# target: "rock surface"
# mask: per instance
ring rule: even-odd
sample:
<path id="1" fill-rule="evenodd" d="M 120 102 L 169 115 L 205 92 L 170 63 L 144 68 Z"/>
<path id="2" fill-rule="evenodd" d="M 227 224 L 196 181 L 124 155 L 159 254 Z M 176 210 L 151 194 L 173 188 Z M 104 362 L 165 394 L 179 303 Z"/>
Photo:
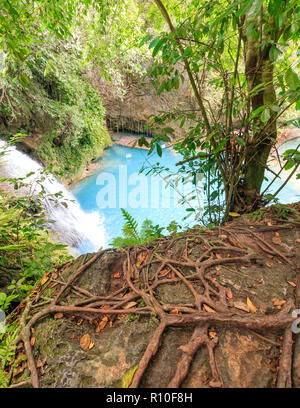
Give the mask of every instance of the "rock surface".
<path id="1" fill-rule="evenodd" d="M 174 239 L 161 240 L 149 246 L 148 250 L 155 251 L 180 262 L 188 241 L 188 259 L 197 262 L 204 252 L 202 239 L 213 245 L 222 240 L 233 245 L 251 248 L 256 255 L 250 263 L 221 263 L 211 269 L 215 290 L 225 288 L 227 296 L 225 302 L 229 308 L 229 320 L 224 323 L 212 320 L 219 315 L 217 302 L 208 330 L 211 340 L 218 339 L 214 351 L 214 358 L 222 384 L 216 384 L 212 374 L 211 358 L 208 347 L 201 346 L 195 354 L 187 375 L 181 382 L 181 387 L 212 387 L 216 386 L 245 388 L 252 387 L 266 388 L 276 386 L 283 344 L 282 340 L 283 332 L 281 327 L 254 330 L 230 322 L 230 316 L 257 319 L 275 317 L 275 313 L 283 313 L 289 302 L 293 303 L 296 278 L 296 254 L 299 250 L 299 243 L 295 243 L 295 237 L 299 232 L 299 225 L 286 222 L 270 226 L 270 219 L 258 223 L 242 216 L 225 230 L 201 231 L 197 229 Z M 51 313 L 38 320 L 34 327 L 34 341 L 33 355 L 38 367 L 40 387 L 96 387 L 101 388 L 120 387 L 125 373 L 140 364 L 150 341 L 159 326 L 160 317 L 156 314 L 143 314 L 127 313 L 126 309 L 143 307 L 143 300 L 138 297 L 126 304 L 126 294 L 122 293 L 124 282 L 126 252 L 111 250 L 89 265 L 73 284 L 64 291 L 59 304 L 69 305 L 89 303 L 90 307 L 108 308 L 113 309 L 113 302 L 110 307 L 98 301 L 114 293 L 119 293 L 121 309 L 125 312 L 106 315 L 104 310 L 100 316 L 92 313 Z M 192 323 L 179 326 L 177 324 L 166 327 L 160 340 L 158 350 L 152 357 L 139 383 L 139 387 L 167 387 L 173 377 L 183 353 L 181 346 L 189 343 L 196 326 Z M 168 305 L 192 307 L 194 300 L 188 285 L 171 277 L 173 282 L 162 284 L 155 289 L 155 299 L 168 311 L 166 316 L 187 316 L 188 314 L 168 309 Z M 71 264 L 60 268 L 48 277 L 47 283 L 40 286 L 30 299 L 53 299 L 62 286 L 54 283 L 67 281 L 94 256 L 89 254 L 78 258 Z M 148 270 L 152 285 L 158 267 L 157 263 L 153 263 Z M 15 383 L 24 380 L 29 372 L 27 367 L 23 373 L 14 378 Z M 82 348 L 81 339 L 88 334 L 90 341 L 87 348 Z M 35 313 L 46 308 L 34 300 Z M 204 296 L 204 287 L 194 285 L 195 290 Z M 250 231 L 254 231 L 266 244 L 252 236 Z M 247 298 L 251 301 L 256 313 L 250 310 Z M 99 329 L 103 316 L 107 318 L 105 324 Z M 218 250 L 212 258 L 219 260 L 221 255 L 214 256 L 222 251 Z M 97 297 L 98 305 L 92 302 L 91 296 Z M 198 316 L 208 316 L 204 308 Z M 133 285 L 142 285 L 132 278 Z M 295 382 L 299 376 L 299 372 L 295 372 Z M 191 272 L 186 268 L 186 277 Z M 136 248 L 137 258 L 140 251 Z"/>

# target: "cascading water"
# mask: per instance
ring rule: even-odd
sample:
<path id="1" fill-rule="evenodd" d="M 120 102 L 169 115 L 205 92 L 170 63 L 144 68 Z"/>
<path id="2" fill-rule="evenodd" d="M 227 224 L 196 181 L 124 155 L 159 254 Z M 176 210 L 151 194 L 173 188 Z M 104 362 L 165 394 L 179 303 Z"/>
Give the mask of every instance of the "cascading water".
<path id="1" fill-rule="evenodd" d="M 98 211 L 85 212 L 81 209 L 80 205 L 72 193 L 67 190 L 53 175 L 46 176 L 42 183 L 47 195 L 43 200 L 49 219 L 55 223 L 49 223 L 49 228 L 53 230 L 54 234 L 61 242 L 70 246 L 74 249 L 81 253 L 91 251 L 96 251 L 101 247 L 106 247 L 105 230 L 103 224 L 103 219 Z M 32 159 L 27 155 L 17 150 L 14 146 L 10 146 L 2 161 L 0 168 L 0 177 L 5 178 L 14 177 L 19 178 L 26 177 L 27 174 L 34 172 L 34 174 L 23 180 L 38 192 L 42 189 L 36 181 L 40 176 L 44 169 L 39 163 Z M 51 200 L 52 196 L 61 191 L 63 196 L 63 201 L 67 203 L 67 208 L 63 205 Z M 6 142 L 0 140 L 0 151 L 6 146 Z"/>

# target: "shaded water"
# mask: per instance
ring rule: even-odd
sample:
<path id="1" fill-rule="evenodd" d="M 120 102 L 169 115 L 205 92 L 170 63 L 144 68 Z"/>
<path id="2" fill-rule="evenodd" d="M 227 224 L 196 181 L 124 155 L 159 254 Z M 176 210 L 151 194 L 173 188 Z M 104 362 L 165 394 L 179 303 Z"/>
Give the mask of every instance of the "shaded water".
<path id="1" fill-rule="evenodd" d="M 93 175 L 81 181 L 73 187 L 72 191 L 75 196 L 85 211 L 98 211 L 103 221 L 106 242 L 111 243 L 112 239 L 122 235 L 122 227 L 124 223 L 121 213 L 121 208 L 125 208 L 140 224 L 147 218 L 165 228 L 173 219 L 183 226 L 183 217 L 187 215 L 186 209 L 190 205 L 180 206 L 176 205 L 181 195 L 177 194 L 162 181 L 162 187 L 158 193 L 154 194 L 153 181 L 148 177 L 139 180 L 135 176 L 144 165 L 153 165 L 159 161 L 172 170 L 176 170 L 175 163 L 181 160 L 181 156 L 169 149 L 164 149 L 161 159 L 155 152 L 147 156 L 147 151 L 116 145 L 106 150 L 103 157 L 99 159 L 102 167 Z M 287 203 L 300 200 L 300 181 L 294 176 L 278 195 L 280 202 Z M 291 172 L 283 170 L 280 180 L 275 181 L 268 193 L 274 193 Z M 299 143 L 300 139 L 295 139 L 286 143 L 279 148 L 280 155 L 287 149 L 296 148 Z M 269 164 L 273 171 L 277 172 L 279 168 L 278 160 L 272 160 Z M 148 199 L 130 201 L 130 194 L 138 194 Z M 270 172 L 266 172 L 266 176 L 270 181 L 264 181 L 263 190 L 275 176 Z M 171 193 L 171 203 L 169 199 Z M 105 207 L 105 202 L 109 205 Z"/>
<path id="2" fill-rule="evenodd" d="M 74 195 L 80 203 L 84 211 L 98 211 L 102 219 L 105 232 L 105 239 L 109 244 L 116 236 L 122 236 L 122 229 L 124 222 L 120 208 L 126 209 L 140 225 L 148 217 L 154 224 L 158 224 L 162 227 L 168 226 L 173 219 L 182 225 L 182 219 L 187 214 L 185 209 L 187 205 L 183 206 L 178 203 L 180 199 L 182 189 L 178 187 L 179 192 L 174 191 L 163 178 L 163 174 L 154 177 L 145 173 L 138 175 L 142 166 L 154 165 L 160 162 L 172 171 L 176 169 L 175 163 L 182 157 L 170 149 L 163 149 L 162 159 L 154 152 L 148 157 L 148 151 L 117 145 L 105 150 L 104 156 L 100 158 L 101 168 L 94 174 L 76 184 L 72 189 Z"/>
<path id="3" fill-rule="evenodd" d="M 296 176 L 300 171 L 300 167 L 298 169 L 285 186 L 279 193 L 277 197 L 280 203 L 286 204 L 294 202 L 300 201 L 300 179 L 297 180 Z M 296 138 L 285 143 L 280 146 L 278 150 L 281 160 L 281 165 L 284 165 L 283 156 L 282 156 L 285 151 L 291 149 L 295 149 L 299 146 L 300 142 L 300 138 Z M 293 170 L 293 168 L 289 170 L 283 170 L 280 175 L 280 180 L 278 177 L 267 192 L 273 194 L 274 194 L 290 174 Z M 268 165 L 277 175 L 281 168 L 277 158 L 271 156 Z M 273 180 L 274 176 L 270 171 L 265 171 L 265 177 L 269 180 L 267 181 L 265 180 L 263 184 L 262 191 L 267 187 L 269 183 Z M 300 151 L 300 148 L 297 149 Z"/>

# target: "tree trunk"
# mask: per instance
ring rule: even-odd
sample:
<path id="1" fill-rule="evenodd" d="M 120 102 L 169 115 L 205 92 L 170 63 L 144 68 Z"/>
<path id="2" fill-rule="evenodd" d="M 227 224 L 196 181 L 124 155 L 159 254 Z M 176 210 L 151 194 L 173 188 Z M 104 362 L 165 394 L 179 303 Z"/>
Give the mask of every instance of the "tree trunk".
<path id="1" fill-rule="evenodd" d="M 251 206 L 259 202 L 260 192 L 264 177 L 264 173 L 271 148 L 276 140 L 277 133 L 276 122 L 271 119 L 266 123 L 261 120 L 261 115 L 259 115 L 255 124 L 253 139 L 246 156 L 245 162 L 246 164 L 243 189 L 246 204 Z M 255 95 L 251 97 L 251 109 L 253 111 L 262 106 L 276 105 L 276 97 L 273 80 L 273 64 L 269 57 L 269 47 L 261 48 L 259 43 L 254 41 L 252 38 L 247 38 L 245 42 L 245 73 L 248 84 L 248 91 L 250 92 L 259 84 L 266 84 L 264 88 Z"/>

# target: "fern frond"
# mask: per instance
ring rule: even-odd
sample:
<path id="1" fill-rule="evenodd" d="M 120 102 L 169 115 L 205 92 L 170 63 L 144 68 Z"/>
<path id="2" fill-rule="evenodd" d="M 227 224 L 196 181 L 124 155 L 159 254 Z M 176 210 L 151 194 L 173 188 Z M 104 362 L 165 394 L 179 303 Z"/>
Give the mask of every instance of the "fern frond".
<path id="1" fill-rule="evenodd" d="M 123 229 L 125 236 L 134 238 L 134 239 L 138 240 L 139 238 L 138 229 L 137 231 L 138 225 L 137 221 L 124 209 L 122 207 L 121 209 L 123 217 L 125 220 L 126 221 L 124 226 Z"/>

